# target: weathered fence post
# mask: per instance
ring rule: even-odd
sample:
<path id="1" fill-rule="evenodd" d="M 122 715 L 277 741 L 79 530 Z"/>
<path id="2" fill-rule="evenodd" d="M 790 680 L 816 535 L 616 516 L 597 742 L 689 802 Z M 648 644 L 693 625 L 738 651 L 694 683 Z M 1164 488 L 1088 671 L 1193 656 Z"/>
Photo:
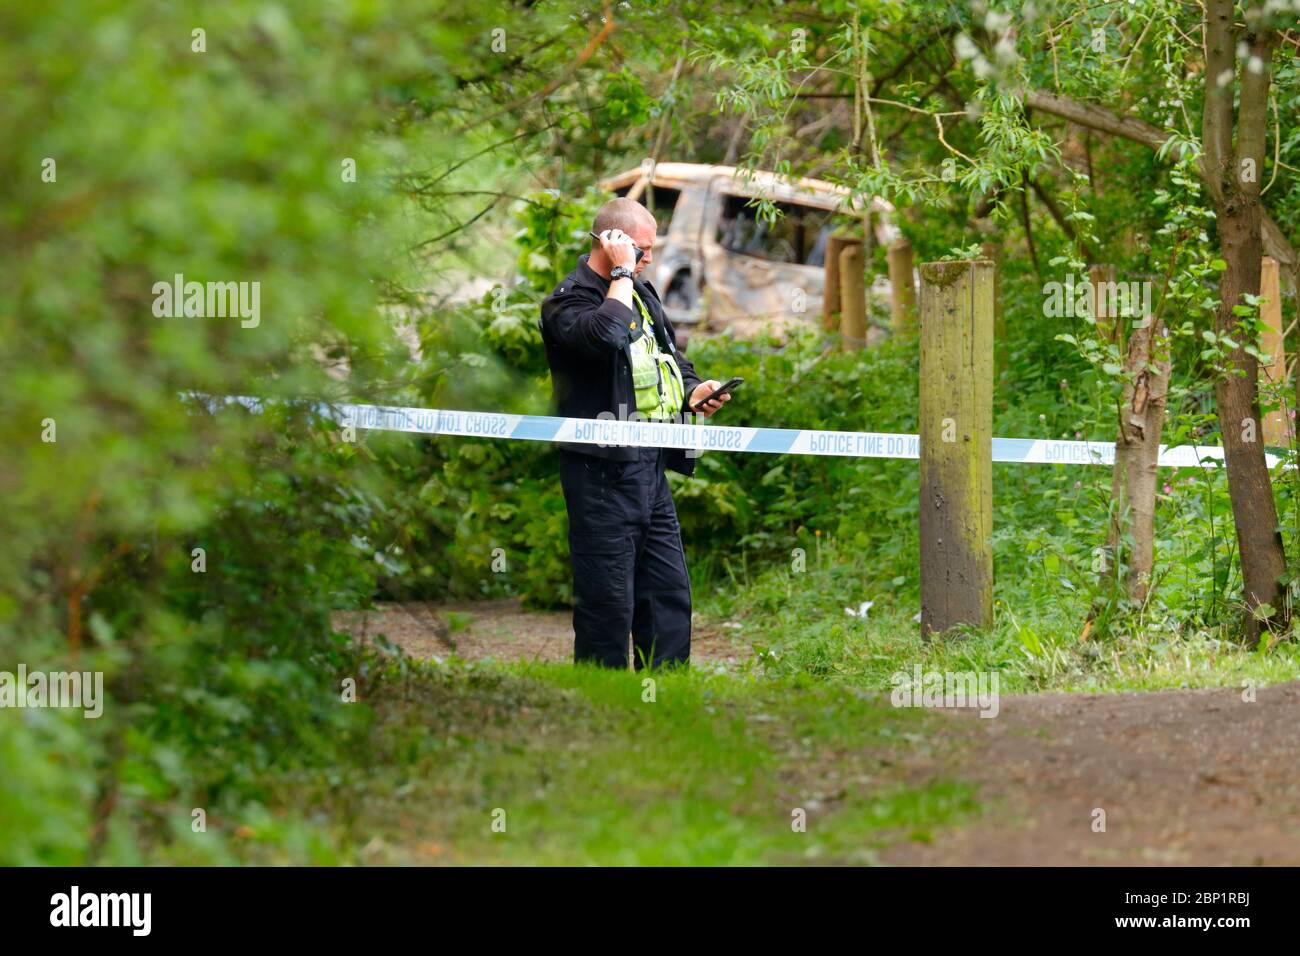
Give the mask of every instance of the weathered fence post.
<path id="1" fill-rule="evenodd" d="M 844 350 L 860 350 L 866 347 L 866 313 L 865 264 L 863 244 L 856 242 L 845 245 L 839 254 L 839 269 L 842 342 Z"/>
<path id="2" fill-rule="evenodd" d="M 831 234 L 827 240 L 824 262 L 823 305 L 823 329 L 827 332 L 834 332 L 839 328 L 840 298 L 840 253 L 846 245 L 859 241 L 854 237 L 843 234 Z"/>
<path id="3" fill-rule="evenodd" d="M 994 298 L 994 365 L 995 381 L 999 380 L 1009 366 L 1009 343 L 1007 339 L 1001 289 L 1002 285 L 1001 275 L 1003 266 L 1003 251 L 1001 245 L 992 241 L 981 242 L 981 257 L 994 262 L 993 292 Z"/>
<path id="4" fill-rule="evenodd" d="M 1261 317 L 1264 327 L 1262 338 L 1263 351 L 1270 355 L 1272 363 L 1260 369 L 1270 383 L 1281 384 L 1286 380 L 1286 360 L 1281 313 L 1279 268 L 1277 261 L 1270 257 L 1263 257 L 1261 264 Z M 1280 408 L 1265 414 L 1262 426 L 1264 444 L 1270 446 L 1285 447 L 1290 445 L 1291 425 L 1286 411 Z"/>
<path id="5" fill-rule="evenodd" d="M 925 263 L 921 267 L 920 350 L 920 563 L 922 636 L 927 639 L 958 624 L 991 627 L 993 619 L 992 502 L 991 448 L 993 371 L 994 262 L 982 260 Z"/>
<path id="6" fill-rule="evenodd" d="M 910 241 L 904 238 L 896 240 L 888 246 L 887 255 L 888 271 L 891 294 L 891 322 L 895 333 L 915 331 L 916 321 L 916 299 L 912 247 Z"/>

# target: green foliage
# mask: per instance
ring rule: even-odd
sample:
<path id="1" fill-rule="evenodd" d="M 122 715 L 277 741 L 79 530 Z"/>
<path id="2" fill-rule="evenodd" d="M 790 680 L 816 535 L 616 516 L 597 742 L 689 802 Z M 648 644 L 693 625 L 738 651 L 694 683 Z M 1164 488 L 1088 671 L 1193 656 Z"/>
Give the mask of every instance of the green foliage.
<path id="1" fill-rule="evenodd" d="M 893 552 L 914 539 L 915 529 L 898 538 L 899 519 L 915 502 L 915 465 L 895 460 L 708 454 L 701 457 L 694 477 L 682 480 L 674 491 L 687 540 L 732 541 L 761 558 L 788 561 L 792 547 L 810 547 L 815 533 L 843 535 L 857 547 Z M 915 433 L 917 352 L 914 343 L 892 342 L 877 350 L 844 353 L 810 329 L 791 333 L 781 348 L 771 339 L 740 340 L 725 335 L 697 342 L 690 354 L 698 369 L 716 379 L 742 376 L 747 382 L 719 417 L 731 425 Z"/>
<path id="2" fill-rule="evenodd" d="M 194 17 L 166 6 L 73 0 L 56 8 L 7 4 L 0 113 L 4 273 L 0 283 L 0 489 L 0 668 L 102 671 L 108 692 L 101 720 L 55 710 L 0 711 L 0 864 L 338 862 L 349 855 L 373 744 L 401 770 L 441 758 L 441 730 L 464 689 L 332 632 L 330 612 L 386 598 L 519 597 L 543 607 L 570 600 L 566 524 L 552 447 L 542 444 L 344 433 L 292 406 L 206 411 L 181 393 L 368 401 L 539 414 L 551 405 L 536 309 L 588 245 L 599 177 L 645 158 L 723 161 L 791 176 L 814 170 L 857 194 L 891 199 L 921 261 L 972 255 L 984 240 L 1003 246 L 1002 301 L 1008 332 L 994 418 L 996 435 L 1113 439 L 1122 354 L 1084 318 L 1044 321 L 1044 285 L 1100 261 L 1155 283 L 1175 369 L 1165 443 L 1218 441 L 1212 384 L 1228 348 L 1258 349 L 1258 301 L 1239 302 L 1240 337 L 1212 330 L 1220 260 L 1196 161 L 1202 83 L 1196 7 L 1153 0 L 1116 19 L 1108 8 L 1049 2 L 1015 25 L 1004 11 L 928 4 L 795 4 L 773 20 L 730 6 L 618 7 L 618 32 L 575 57 L 575 29 L 599 37 L 598 12 L 569 5 L 403 3 L 396 0 L 219 4 Z M 1055 466 L 997 466 L 995 492 L 998 622 L 991 632 L 923 649 L 932 663 L 1003 672 L 1010 688 L 1156 686 L 1295 675 L 1293 639 L 1244 655 L 1222 640 L 1242 596 L 1223 471 L 1161 472 L 1153 597 L 1141 609 L 1111 602 L 1092 653 L 1078 648 L 1077 623 L 1114 584 L 1092 566 L 1109 518 L 1109 471 Z M 916 468 L 913 461 L 706 454 L 695 477 L 672 480 L 705 617 L 741 617 L 776 693 L 828 678 L 871 689 L 917 651 Z M 774 427 L 916 432 L 917 347 L 904 339 L 851 355 L 815 331 L 795 331 L 784 340 L 695 337 L 690 353 L 705 376 L 747 378 L 722 421 Z M 733 794 L 702 780 L 666 810 L 652 824 L 698 837 L 699 847 L 645 844 L 635 858 L 656 862 L 759 858 L 764 845 L 744 818 L 706 842 Z M 661 735 L 691 730 L 654 758 L 669 767 L 694 745 L 741 775 L 765 768 L 773 756 L 703 717 L 729 692 L 683 676 L 683 710 L 659 715 Z M 1300 136 L 1286 124 L 1300 106 L 1300 67 L 1277 56 L 1265 202 L 1285 235 L 1300 221 Z M 1074 143 L 1024 107 L 1027 88 L 1118 107 L 1170 134 L 1161 151 L 1096 136 Z M 155 284 L 185 280 L 259 283 L 258 317 L 158 316 Z M 908 795 L 876 795 L 858 811 L 898 823 L 947 819 L 967 802 L 947 790 L 913 814 Z M 544 845 L 539 860 L 606 860 L 620 820 L 595 818 L 580 852 Z M 1300 480 L 1292 469 L 1275 482 L 1287 547 L 1300 549 Z M 543 746 L 516 772 L 509 748 L 491 751 L 490 769 L 531 794 L 529 771 L 557 757 Z M 370 702 L 398 685 L 433 699 L 410 723 Z M 620 677 L 540 676 L 608 706 Z M 477 300 L 440 300 L 466 273 L 498 282 Z M 826 123 L 826 95 L 858 106 L 852 124 Z M 305 781 L 337 817 L 324 820 L 297 797 Z M 871 110 L 853 92 L 864 76 L 876 77 Z M 838 854 L 858 835 L 847 827 L 821 849 Z M 866 622 L 841 611 L 867 599 L 877 603 Z M 514 245 L 497 211 L 515 204 Z M 342 703 L 342 681 L 355 680 L 360 703 Z M 207 833 L 191 829 L 194 808 L 207 811 Z M 1271 390 L 1264 407 L 1284 406 L 1290 391 Z M 499 25 L 509 24 L 506 50 L 491 48 Z"/>
<path id="3" fill-rule="evenodd" d="M 610 120 L 615 123 L 627 126 L 635 126 L 647 122 L 655 110 L 655 103 L 646 90 L 640 78 L 626 68 L 607 79 L 605 105 Z"/>
<path id="4" fill-rule="evenodd" d="M 7 450 L 0 474 L 7 502 L 0 523 L 0 671 L 84 669 L 105 674 L 103 717 L 88 721 L 78 712 L 0 710 L 0 862 L 129 863 L 161 858 L 228 863 L 248 824 L 256 846 L 286 841 L 327 853 L 302 834 L 300 814 L 258 821 L 269 773 L 334 762 L 367 722 L 367 707 L 340 701 L 344 676 L 365 685 L 367 665 L 349 639 L 333 636 L 328 612 L 369 602 L 393 557 L 377 535 L 393 491 L 366 451 L 298 413 L 204 412 L 181 393 L 331 396 L 341 392 L 319 357 L 350 367 L 349 395 L 364 396 L 393 374 L 387 363 L 402 353 L 380 299 L 381 289 L 410 282 L 401 253 L 429 220 L 407 210 L 379 171 L 414 157 L 386 99 L 458 64 L 465 54 L 431 20 L 419 31 L 401 3 L 223 3 L 204 13 L 205 49 L 196 49 L 195 18 L 179 8 L 83 1 L 51 9 L 10 5 L 2 16 L 9 44 L 0 68 L 7 95 L 0 116 L 6 142 L 0 240 L 8 252 L 0 297 L 0 427 Z M 260 315 L 159 315 L 155 287 L 179 274 L 187 281 L 260 283 Z M 209 831 L 199 840 L 189 827 L 195 806 L 208 811 Z"/>
<path id="5" fill-rule="evenodd" d="M 609 197 L 594 189 L 575 199 L 562 196 L 553 191 L 534 193 L 529 199 L 520 214 L 521 225 L 514 237 L 520 249 L 517 265 L 526 285 L 540 295 L 548 294 L 572 268 L 578 253 L 588 251 L 592 241 L 588 235 L 597 207 Z"/>

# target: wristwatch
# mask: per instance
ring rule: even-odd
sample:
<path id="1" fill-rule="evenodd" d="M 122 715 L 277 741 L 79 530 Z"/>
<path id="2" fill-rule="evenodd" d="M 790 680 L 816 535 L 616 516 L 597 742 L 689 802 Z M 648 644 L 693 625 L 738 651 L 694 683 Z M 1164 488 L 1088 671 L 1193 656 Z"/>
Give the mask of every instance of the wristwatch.
<path id="1" fill-rule="evenodd" d="M 615 266 L 610 273 L 610 279 L 613 281 L 622 278 L 634 278 L 634 273 L 632 269 L 620 266 Z"/>

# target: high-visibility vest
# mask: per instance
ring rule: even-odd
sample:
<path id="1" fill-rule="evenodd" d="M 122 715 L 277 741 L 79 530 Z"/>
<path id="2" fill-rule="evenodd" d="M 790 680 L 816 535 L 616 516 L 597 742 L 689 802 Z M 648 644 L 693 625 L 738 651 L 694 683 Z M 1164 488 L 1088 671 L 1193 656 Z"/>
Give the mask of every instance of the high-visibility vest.
<path id="1" fill-rule="evenodd" d="M 661 350 L 654 334 L 654 328 L 650 313 L 634 289 L 633 298 L 641 314 L 643 323 L 643 335 L 630 346 L 632 361 L 632 374 L 638 412 L 651 418 L 671 418 L 681 410 L 684 402 L 684 384 L 680 370 L 673 356 Z"/>

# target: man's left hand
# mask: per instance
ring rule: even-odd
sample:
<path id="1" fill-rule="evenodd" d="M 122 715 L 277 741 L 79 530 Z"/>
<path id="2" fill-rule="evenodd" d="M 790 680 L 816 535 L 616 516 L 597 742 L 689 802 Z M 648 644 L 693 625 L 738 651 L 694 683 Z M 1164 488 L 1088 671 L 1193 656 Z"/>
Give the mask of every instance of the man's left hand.
<path id="1" fill-rule="evenodd" d="M 721 387 L 722 383 L 715 380 L 709 380 L 701 383 L 693 390 L 688 401 L 689 409 L 708 418 L 721 408 L 723 403 L 729 401 L 731 397 L 730 393 L 724 393 L 696 409 L 696 403 L 702 400 Z"/>

